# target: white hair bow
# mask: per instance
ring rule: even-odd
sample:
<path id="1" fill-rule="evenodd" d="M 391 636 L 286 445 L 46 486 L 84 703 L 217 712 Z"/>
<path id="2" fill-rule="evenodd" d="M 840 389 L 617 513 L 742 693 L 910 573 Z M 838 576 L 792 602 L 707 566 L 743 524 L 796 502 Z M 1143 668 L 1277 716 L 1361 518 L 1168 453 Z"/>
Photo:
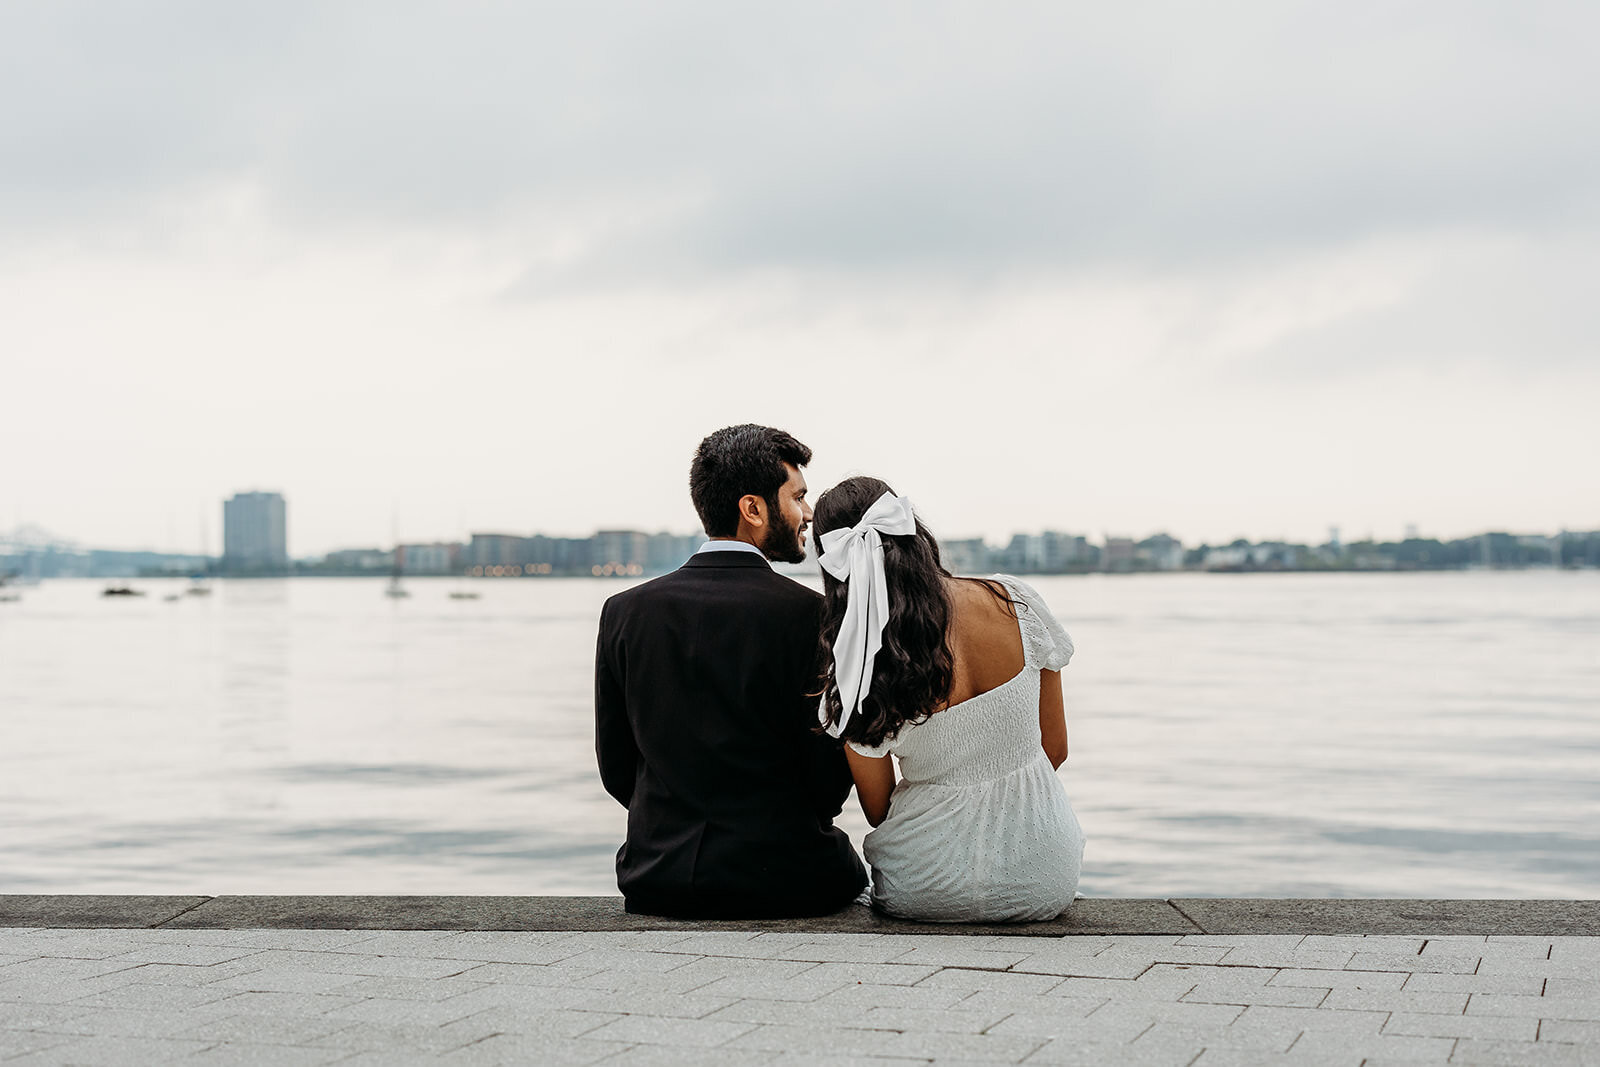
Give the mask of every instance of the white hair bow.
<path id="1" fill-rule="evenodd" d="M 838 738 L 869 692 L 874 660 L 882 644 L 882 632 L 890 613 L 885 575 L 882 535 L 910 535 L 916 532 L 914 511 L 909 500 L 886 491 L 866 512 L 854 527 L 829 531 L 820 537 L 819 565 L 836 578 L 848 582 L 846 611 L 833 646 L 834 676 L 842 703 L 841 719 L 834 726 L 826 723 L 825 701 L 818 714 L 829 734 Z"/>

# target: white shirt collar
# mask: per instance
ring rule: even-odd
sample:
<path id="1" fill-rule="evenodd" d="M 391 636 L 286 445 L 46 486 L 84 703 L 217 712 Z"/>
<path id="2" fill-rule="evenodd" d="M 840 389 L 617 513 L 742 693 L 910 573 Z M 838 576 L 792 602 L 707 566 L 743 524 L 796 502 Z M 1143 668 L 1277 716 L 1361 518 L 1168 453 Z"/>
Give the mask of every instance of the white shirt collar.
<path id="1" fill-rule="evenodd" d="M 708 540 L 697 549 L 696 554 L 711 552 L 742 551 L 753 553 L 765 560 L 765 555 L 760 550 L 750 543 L 739 540 Z"/>

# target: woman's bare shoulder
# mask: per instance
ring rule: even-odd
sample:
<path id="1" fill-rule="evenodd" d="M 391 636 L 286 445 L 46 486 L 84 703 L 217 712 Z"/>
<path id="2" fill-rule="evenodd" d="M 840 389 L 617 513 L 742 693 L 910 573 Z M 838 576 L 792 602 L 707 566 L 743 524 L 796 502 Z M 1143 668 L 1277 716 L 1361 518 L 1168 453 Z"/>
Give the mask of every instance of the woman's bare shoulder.
<path id="1" fill-rule="evenodd" d="M 1008 591 L 1002 583 L 985 580 L 956 579 L 950 582 L 952 609 L 952 637 L 963 637 L 985 645 L 997 640 L 1007 645 L 1012 643 L 1018 626 L 1014 608 L 1009 601 Z"/>

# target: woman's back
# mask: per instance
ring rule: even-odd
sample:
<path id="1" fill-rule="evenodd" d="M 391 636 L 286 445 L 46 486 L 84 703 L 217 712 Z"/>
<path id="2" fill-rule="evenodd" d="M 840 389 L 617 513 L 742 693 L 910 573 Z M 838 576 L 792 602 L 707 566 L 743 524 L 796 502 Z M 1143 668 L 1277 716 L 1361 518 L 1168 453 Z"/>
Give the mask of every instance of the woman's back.
<path id="1" fill-rule="evenodd" d="M 946 706 L 955 705 L 996 688 L 1013 678 L 1025 665 L 1024 645 L 1014 607 L 994 594 L 993 586 L 975 581 L 954 579 L 945 584 L 951 598 L 951 619 L 946 633 L 954 660 L 954 678 Z"/>

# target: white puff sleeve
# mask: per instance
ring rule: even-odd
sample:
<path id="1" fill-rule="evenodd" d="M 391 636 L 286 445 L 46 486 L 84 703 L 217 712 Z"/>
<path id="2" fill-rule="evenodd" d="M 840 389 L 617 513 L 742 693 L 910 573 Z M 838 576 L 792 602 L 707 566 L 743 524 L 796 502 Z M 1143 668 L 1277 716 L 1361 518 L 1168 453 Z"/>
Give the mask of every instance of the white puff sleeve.
<path id="1" fill-rule="evenodd" d="M 1031 585 L 1013 576 L 996 574 L 995 578 L 1003 583 L 1020 603 L 1018 611 L 1020 627 L 1024 640 L 1025 659 L 1029 666 L 1044 670 L 1060 670 L 1068 664 L 1074 652 L 1073 641 L 1043 599 Z"/>
<path id="2" fill-rule="evenodd" d="M 887 738 L 878 745 L 869 747 L 853 741 L 846 742 L 850 749 L 861 755 L 876 758 L 885 756 L 891 753 L 894 738 Z"/>

